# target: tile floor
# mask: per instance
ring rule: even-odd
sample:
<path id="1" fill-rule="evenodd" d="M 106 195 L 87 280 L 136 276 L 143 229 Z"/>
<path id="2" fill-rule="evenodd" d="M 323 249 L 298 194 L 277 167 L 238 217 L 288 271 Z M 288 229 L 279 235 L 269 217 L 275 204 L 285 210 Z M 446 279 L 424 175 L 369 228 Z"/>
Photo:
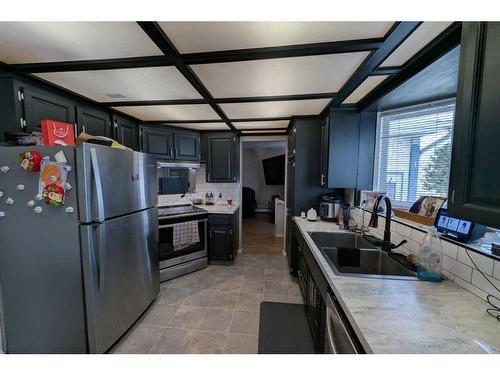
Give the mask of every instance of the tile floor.
<path id="1" fill-rule="evenodd" d="M 259 321 L 259 310 L 261 301 L 303 303 L 300 289 L 297 283 L 289 273 L 286 257 L 279 255 L 251 254 L 239 254 L 232 266 L 224 266 L 210 265 L 205 269 L 162 283 L 160 293 L 156 300 L 144 315 L 110 351 L 117 354 L 136 353 L 178 354 L 183 353 L 233 353 L 247 354 L 257 353 Z"/>

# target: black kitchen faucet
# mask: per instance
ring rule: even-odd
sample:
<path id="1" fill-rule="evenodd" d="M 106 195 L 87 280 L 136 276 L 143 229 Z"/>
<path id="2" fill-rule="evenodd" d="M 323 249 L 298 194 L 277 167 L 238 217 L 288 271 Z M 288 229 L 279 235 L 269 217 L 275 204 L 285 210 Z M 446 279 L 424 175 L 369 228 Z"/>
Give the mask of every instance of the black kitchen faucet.
<path id="1" fill-rule="evenodd" d="M 390 240 L 391 233 L 390 229 L 391 223 L 391 219 L 392 207 L 391 202 L 388 196 L 384 195 L 379 195 L 374 204 L 372 213 L 369 224 L 367 224 L 371 227 L 376 228 L 378 227 L 378 211 L 381 200 L 384 199 L 386 204 L 384 238 L 383 236 L 382 250 L 389 252 L 392 250 L 397 248 L 407 242 L 406 240 L 401 241 L 398 245 L 393 245 Z"/>

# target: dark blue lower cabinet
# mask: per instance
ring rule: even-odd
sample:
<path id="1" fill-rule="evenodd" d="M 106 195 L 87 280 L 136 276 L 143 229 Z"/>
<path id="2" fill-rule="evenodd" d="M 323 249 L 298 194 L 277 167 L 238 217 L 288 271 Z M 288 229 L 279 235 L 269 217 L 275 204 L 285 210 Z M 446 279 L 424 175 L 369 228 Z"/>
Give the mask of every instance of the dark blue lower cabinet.
<path id="1" fill-rule="evenodd" d="M 233 214 L 210 214 L 208 220 L 208 230 L 209 234 L 208 243 L 208 252 L 209 260 L 214 261 L 227 261 L 232 262 L 236 257 L 239 247 L 239 209 Z"/>

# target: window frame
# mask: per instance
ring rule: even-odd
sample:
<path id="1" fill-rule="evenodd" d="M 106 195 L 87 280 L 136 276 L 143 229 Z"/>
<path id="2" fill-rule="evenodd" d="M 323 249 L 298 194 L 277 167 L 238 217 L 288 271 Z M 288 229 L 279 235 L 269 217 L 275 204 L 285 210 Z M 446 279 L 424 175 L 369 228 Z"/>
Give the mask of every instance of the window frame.
<path id="1" fill-rule="evenodd" d="M 375 142 L 375 150 L 373 172 L 372 185 L 374 189 L 378 190 L 378 180 L 380 149 L 381 121 L 382 114 L 388 114 L 398 112 L 403 112 L 418 109 L 423 109 L 440 105 L 447 104 L 456 103 L 456 96 L 448 98 L 417 104 L 393 108 L 386 110 L 378 111 L 377 114 L 376 137 Z M 392 206 L 398 208 L 409 208 L 413 203 L 398 201 L 392 201 Z M 451 138 L 451 142 L 453 143 L 453 132 L 455 124 L 455 116 L 454 114 Z"/>

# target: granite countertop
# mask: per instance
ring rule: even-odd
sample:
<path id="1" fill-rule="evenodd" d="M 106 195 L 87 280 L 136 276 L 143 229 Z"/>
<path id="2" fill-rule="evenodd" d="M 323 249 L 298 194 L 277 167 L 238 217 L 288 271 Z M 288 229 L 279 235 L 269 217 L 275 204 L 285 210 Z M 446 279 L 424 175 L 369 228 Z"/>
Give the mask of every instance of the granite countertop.
<path id="1" fill-rule="evenodd" d="M 311 222 L 299 217 L 293 217 L 333 291 L 336 295 L 366 351 L 370 353 L 458 353 L 479 352 L 478 347 L 473 340 L 483 341 L 500 349 L 500 323 L 485 312 L 489 305 L 478 297 L 450 281 L 445 281 L 438 284 L 418 281 L 337 276 L 331 269 L 321 252 L 314 243 L 308 233 L 316 231 L 332 232 L 341 231 L 336 224 L 321 221 Z"/>
<path id="2" fill-rule="evenodd" d="M 205 210 L 210 214 L 234 214 L 239 207 L 239 204 L 234 204 L 230 206 L 226 204 L 215 204 L 213 205 L 197 205 L 195 206 Z"/>

